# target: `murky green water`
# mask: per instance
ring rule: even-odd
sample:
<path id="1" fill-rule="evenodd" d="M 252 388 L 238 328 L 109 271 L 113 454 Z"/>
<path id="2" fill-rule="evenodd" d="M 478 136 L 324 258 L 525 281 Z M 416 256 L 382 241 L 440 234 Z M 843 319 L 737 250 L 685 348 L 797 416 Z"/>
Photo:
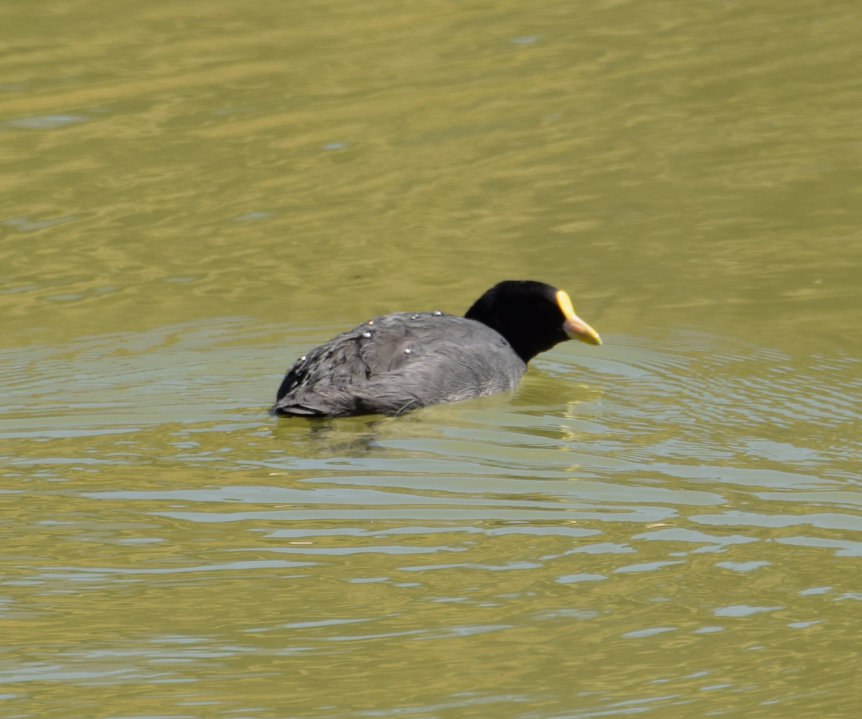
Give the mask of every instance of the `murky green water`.
<path id="1" fill-rule="evenodd" d="M 9 1 L 0 6 L 0 697 L 0 715 L 27 718 L 238 717 L 502 717 L 542 719 L 653 714 L 668 717 L 857 717 L 862 706 L 862 470 L 862 9 L 847 0 L 748 3 L 584 2 L 224 2 Z M 277 420 L 265 414 L 284 369 L 308 347 L 374 314 L 397 310 L 463 311 L 484 289 L 503 277 L 543 279 L 569 291 L 579 313 L 601 332 L 605 347 L 565 344 L 536 360 L 516 392 L 387 419 Z"/>

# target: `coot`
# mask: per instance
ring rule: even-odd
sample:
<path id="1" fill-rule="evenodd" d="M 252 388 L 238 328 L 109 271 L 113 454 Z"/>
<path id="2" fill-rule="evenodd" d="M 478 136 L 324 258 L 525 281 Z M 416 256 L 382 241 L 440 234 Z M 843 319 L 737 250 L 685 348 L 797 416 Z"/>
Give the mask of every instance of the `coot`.
<path id="1" fill-rule="evenodd" d="M 515 388 L 530 359 L 569 338 L 600 346 L 600 336 L 575 314 L 569 296 L 563 291 L 536 281 L 503 281 L 486 291 L 470 308 L 463 318 L 438 312 L 396 313 L 379 316 L 343 333 L 310 351 L 290 368 L 280 386 L 272 412 L 279 415 L 346 416 L 379 413 L 393 415 L 424 406 L 479 397 Z"/>

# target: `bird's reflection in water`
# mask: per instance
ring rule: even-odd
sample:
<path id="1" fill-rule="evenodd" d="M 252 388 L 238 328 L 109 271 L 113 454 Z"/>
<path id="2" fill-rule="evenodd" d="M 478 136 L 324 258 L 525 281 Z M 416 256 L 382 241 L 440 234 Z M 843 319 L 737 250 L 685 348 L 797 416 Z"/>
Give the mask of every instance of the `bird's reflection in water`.
<path id="1" fill-rule="evenodd" d="M 307 458 L 329 459 L 335 457 L 364 457 L 371 454 L 380 438 L 383 425 L 394 420 L 378 415 L 373 415 L 360 418 L 327 418 L 323 417 L 279 419 L 273 429 L 272 435 L 275 440 L 285 440 L 296 444 L 299 456 Z"/>

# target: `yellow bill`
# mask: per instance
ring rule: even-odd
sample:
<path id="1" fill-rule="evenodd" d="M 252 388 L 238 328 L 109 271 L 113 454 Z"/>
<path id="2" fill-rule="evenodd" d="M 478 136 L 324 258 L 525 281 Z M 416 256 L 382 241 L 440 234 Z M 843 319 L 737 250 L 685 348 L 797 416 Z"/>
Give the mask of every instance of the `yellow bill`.
<path id="1" fill-rule="evenodd" d="M 602 341 L 598 333 L 575 314 L 571 300 L 565 291 L 560 290 L 556 294 L 557 303 L 566 318 L 563 328 L 569 338 L 578 340 L 593 345 L 601 345 Z"/>

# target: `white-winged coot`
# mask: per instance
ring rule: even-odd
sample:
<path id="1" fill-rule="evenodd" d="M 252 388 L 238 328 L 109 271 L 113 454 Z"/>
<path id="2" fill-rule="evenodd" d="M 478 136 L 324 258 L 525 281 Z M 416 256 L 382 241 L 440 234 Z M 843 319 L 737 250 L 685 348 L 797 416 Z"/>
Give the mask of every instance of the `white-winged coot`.
<path id="1" fill-rule="evenodd" d="M 503 281 L 488 290 L 472 305 L 463 318 L 438 312 L 396 313 L 379 316 L 343 333 L 308 352 L 289 369 L 278 390 L 273 412 L 278 415 L 325 416 L 347 416 L 379 413 L 393 415 L 424 406 L 479 397 L 515 388 L 530 359 L 569 338 L 600 346 L 600 335 L 576 315 L 566 292 L 536 281 Z"/>

